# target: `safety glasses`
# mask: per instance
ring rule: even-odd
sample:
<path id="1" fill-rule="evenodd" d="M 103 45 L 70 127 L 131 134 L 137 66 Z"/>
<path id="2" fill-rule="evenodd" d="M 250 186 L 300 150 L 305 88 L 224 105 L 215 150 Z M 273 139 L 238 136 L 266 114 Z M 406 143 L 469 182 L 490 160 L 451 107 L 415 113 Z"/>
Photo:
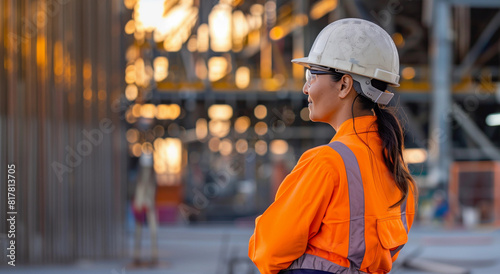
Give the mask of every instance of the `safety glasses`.
<path id="1" fill-rule="evenodd" d="M 330 70 L 325 70 L 311 69 L 307 69 L 306 72 L 306 82 L 305 84 L 307 88 L 310 88 L 311 84 L 317 79 L 317 75 L 332 75 L 339 74 L 338 72 Z"/>
<path id="2" fill-rule="evenodd" d="M 311 70 L 307 69 L 306 72 L 306 79 L 305 86 L 308 88 L 310 88 L 311 85 L 314 80 L 316 80 L 317 76 L 316 74 L 312 74 Z"/>

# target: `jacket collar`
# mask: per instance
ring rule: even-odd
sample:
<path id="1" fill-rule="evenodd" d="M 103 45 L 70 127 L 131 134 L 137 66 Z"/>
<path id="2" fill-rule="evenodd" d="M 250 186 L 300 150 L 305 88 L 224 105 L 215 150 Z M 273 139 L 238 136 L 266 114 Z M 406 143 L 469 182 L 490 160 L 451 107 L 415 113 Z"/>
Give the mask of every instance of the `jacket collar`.
<path id="1" fill-rule="evenodd" d="M 330 142 L 332 142 L 343 136 L 363 133 L 370 132 L 378 132 L 377 117 L 375 116 L 361 116 L 353 119 L 349 119 L 343 122 L 339 128 L 335 135 Z M 356 127 L 354 131 L 353 125 Z"/>

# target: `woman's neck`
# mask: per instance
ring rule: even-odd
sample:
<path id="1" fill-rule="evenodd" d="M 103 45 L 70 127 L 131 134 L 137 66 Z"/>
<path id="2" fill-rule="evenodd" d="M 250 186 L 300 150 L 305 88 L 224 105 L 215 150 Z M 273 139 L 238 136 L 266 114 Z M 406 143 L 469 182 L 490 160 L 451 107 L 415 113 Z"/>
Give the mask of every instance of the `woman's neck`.
<path id="1" fill-rule="evenodd" d="M 347 120 L 363 116 L 374 116 L 374 114 L 372 110 L 363 109 L 359 109 L 356 104 L 354 108 L 351 112 L 351 107 L 348 108 L 344 107 L 332 120 L 329 124 L 337 131 L 342 123 L 343 123 Z M 352 106 L 352 103 L 348 105 Z"/>

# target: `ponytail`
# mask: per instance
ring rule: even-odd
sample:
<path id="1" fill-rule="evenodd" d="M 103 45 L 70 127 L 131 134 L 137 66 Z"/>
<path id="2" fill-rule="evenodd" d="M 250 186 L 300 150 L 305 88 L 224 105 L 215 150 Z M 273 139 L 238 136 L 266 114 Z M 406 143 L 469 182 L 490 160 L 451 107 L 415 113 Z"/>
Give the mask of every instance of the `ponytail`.
<path id="1" fill-rule="evenodd" d="M 377 117 L 378 131 L 380 137 L 382 141 L 383 151 L 383 156 L 385 164 L 391 173 L 393 177 L 397 187 L 402 192 L 402 198 L 390 208 L 393 208 L 402 204 L 406 199 L 411 188 L 415 196 L 417 195 L 417 191 L 416 184 L 410 173 L 406 164 L 403 159 L 404 139 L 403 130 L 396 116 L 393 111 L 372 101 L 366 97 L 362 96 L 358 93 L 358 94 L 353 101 L 351 109 L 352 116 L 354 119 L 354 104 L 358 99 L 361 109 L 372 109 Z M 387 88 L 387 84 L 378 80 L 372 80 L 371 85 L 380 90 L 384 90 Z M 355 129 L 355 124 L 353 124 L 354 131 L 357 133 Z"/>
<path id="2" fill-rule="evenodd" d="M 391 110 L 385 107 L 382 107 L 375 103 L 373 109 L 377 117 L 378 129 L 379 135 L 382 141 L 383 149 L 383 156 L 386 165 L 391 172 L 395 181 L 396 185 L 403 195 L 398 202 L 391 206 L 392 208 L 398 206 L 404 202 L 409 194 L 410 187 L 416 195 L 416 185 L 414 179 L 413 179 L 403 158 L 404 140 L 403 130 L 397 118 Z"/>

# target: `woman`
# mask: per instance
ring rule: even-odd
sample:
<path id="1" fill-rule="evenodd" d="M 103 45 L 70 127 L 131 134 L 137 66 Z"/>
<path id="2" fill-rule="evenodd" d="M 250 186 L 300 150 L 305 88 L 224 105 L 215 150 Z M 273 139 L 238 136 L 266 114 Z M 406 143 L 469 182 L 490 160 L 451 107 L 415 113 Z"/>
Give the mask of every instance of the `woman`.
<path id="1" fill-rule="evenodd" d="M 306 82 L 302 90 L 308 98 L 311 121 L 328 123 L 337 131 L 330 144 L 310 149 L 304 153 L 293 170 L 284 180 L 280 186 L 274 201 L 266 211 L 256 219 L 256 227 L 249 243 L 249 256 L 263 274 L 332 273 L 388 273 L 402 248 L 407 241 L 407 234 L 413 222 L 417 189 L 402 156 L 404 138 L 401 127 L 397 119 L 385 106 L 394 95 L 386 91 L 387 85 L 398 86 L 399 76 L 399 59 L 396 48 L 391 38 L 383 29 L 372 23 L 361 19 L 343 19 L 330 24 L 317 37 L 308 56 L 291 61 L 306 67 Z"/>

